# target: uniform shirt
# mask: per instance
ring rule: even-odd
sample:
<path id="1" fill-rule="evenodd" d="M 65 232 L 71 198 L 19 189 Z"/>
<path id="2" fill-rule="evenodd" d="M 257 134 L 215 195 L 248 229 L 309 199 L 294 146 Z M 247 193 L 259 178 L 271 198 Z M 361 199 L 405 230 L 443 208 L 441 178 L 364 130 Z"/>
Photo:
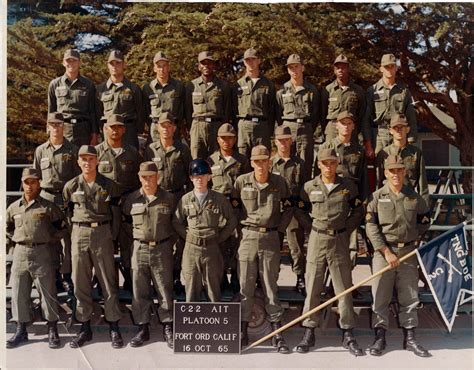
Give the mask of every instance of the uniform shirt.
<path id="1" fill-rule="evenodd" d="M 96 90 L 92 81 L 81 75 L 74 81 L 70 81 L 65 73 L 64 75 L 51 81 L 48 88 L 48 113 L 58 112 L 62 113 L 65 119 L 68 120 L 72 118 L 77 119 L 83 119 L 89 122 L 91 129 L 91 133 L 98 133 L 98 125 L 95 114 L 96 110 L 96 101 L 95 103 Z"/>
<path id="2" fill-rule="evenodd" d="M 145 152 L 145 161 L 152 161 L 157 165 L 159 176 L 159 183 L 162 188 L 168 191 L 183 191 L 185 186 L 190 186 L 190 180 L 188 175 L 189 165 L 192 159 L 189 148 L 187 145 L 175 140 L 172 146 L 167 149 L 163 147 L 160 141 L 152 143 L 149 145 Z"/>
<path id="3" fill-rule="evenodd" d="M 283 88 L 276 93 L 276 98 L 278 113 L 277 119 L 280 124 L 286 120 L 294 121 L 297 119 L 301 119 L 312 125 L 313 130 L 314 130 L 319 119 L 320 95 L 315 86 L 304 80 L 303 86 L 294 87 L 290 80 L 283 85 Z"/>
<path id="4" fill-rule="evenodd" d="M 191 127 L 192 119 L 198 117 L 209 117 L 224 122 L 228 122 L 231 118 L 231 101 L 230 88 L 227 82 L 216 77 L 214 77 L 208 85 L 206 83 L 201 76 L 186 84 L 186 94 L 185 113 L 188 127 Z"/>
<path id="5" fill-rule="evenodd" d="M 143 241 L 158 241 L 169 238 L 173 235 L 172 218 L 175 208 L 175 197 L 171 194 L 160 188 L 158 188 L 152 201 L 147 198 L 142 189 L 137 190 L 127 196 L 122 205 L 122 211 L 125 218 L 133 224 L 133 238 Z"/>
<path id="6" fill-rule="evenodd" d="M 110 78 L 106 82 L 102 83 L 97 86 L 97 121 L 105 120 L 109 115 L 114 114 L 122 115 L 125 121 L 132 121 L 135 123 L 138 133 L 142 133 L 144 129 L 145 115 L 144 106 L 142 100 L 142 93 L 139 87 L 126 78 L 121 82 L 121 86 L 119 87 L 114 84 Z"/>
<path id="7" fill-rule="evenodd" d="M 138 175 L 139 167 L 142 159 L 138 151 L 132 145 L 124 144 L 121 152 L 117 156 L 106 140 L 103 142 L 96 146 L 98 157 L 98 172 L 104 176 L 116 182 L 121 192 L 127 192 L 138 189 L 140 186 Z"/>
<path id="8" fill-rule="evenodd" d="M 260 76 L 259 80 L 254 84 L 252 80 L 249 76 L 242 76 L 232 88 L 233 115 L 238 119 L 249 119 L 256 117 L 267 122 L 269 128 L 273 128 L 275 117 L 276 95 L 274 84 L 264 76 Z"/>
<path id="9" fill-rule="evenodd" d="M 323 182 L 320 175 L 312 180 L 305 183 L 300 195 L 302 202 L 306 202 L 309 213 L 312 220 L 312 227 L 322 231 L 327 230 L 340 230 L 345 228 L 349 234 L 359 226 L 364 216 L 364 209 L 361 201 L 358 196 L 358 191 L 356 185 L 351 181 L 337 175 L 333 187 L 329 191 Z M 308 225 L 304 228 L 309 229 Z"/>
<path id="10" fill-rule="evenodd" d="M 364 148 L 359 143 L 352 141 L 347 145 L 341 142 L 338 136 L 333 140 L 327 141 L 321 145 L 320 149 L 335 149 L 339 157 L 340 162 L 337 168 L 336 173 L 340 176 L 352 180 L 357 186 L 359 199 L 365 201 L 368 197 L 370 191 L 369 189 L 367 173 L 367 167 Z M 314 171 L 315 175 L 319 175 L 320 171 L 317 166 L 317 162 L 316 160 Z"/>
<path id="11" fill-rule="evenodd" d="M 430 226 L 429 210 L 427 205 L 422 197 L 407 186 L 403 186 L 401 192 L 397 195 L 391 191 L 389 185 L 385 184 L 382 188 L 373 193 L 369 200 L 367 207 L 366 224 L 366 233 L 372 243 L 375 250 L 381 249 L 389 243 L 405 243 L 412 242 L 419 238 Z"/>
<path id="12" fill-rule="evenodd" d="M 61 147 L 56 150 L 49 140 L 37 147 L 35 151 L 33 165 L 40 175 L 41 179 L 41 188 L 53 191 L 61 191 L 66 183 L 68 181 L 80 173 L 80 169 L 77 163 L 77 158 L 78 148 L 66 139 L 64 141 Z"/>
<path id="13" fill-rule="evenodd" d="M 65 216 L 55 204 L 39 196 L 35 200 L 27 204 L 25 198 L 23 197 L 12 203 L 7 209 L 6 213 L 7 239 L 11 240 L 16 243 L 24 244 L 33 243 L 43 244 L 55 242 L 61 238 L 65 225 Z"/>
<path id="14" fill-rule="evenodd" d="M 304 160 L 296 156 L 293 156 L 286 161 L 278 154 L 277 154 L 272 158 L 271 171 L 273 174 L 282 176 L 287 182 L 289 189 L 290 195 L 293 197 L 299 197 L 302 186 L 307 181 L 308 177 L 304 172 Z"/>
<path id="15" fill-rule="evenodd" d="M 416 112 L 414 108 L 412 96 L 406 85 L 398 81 L 391 89 L 380 79 L 377 83 L 371 86 L 367 91 L 367 99 L 366 97 L 367 107 L 366 112 L 362 124 L 362 133 L 365 140 L 372 140 L 372 127 L 380 128 L 378 127 L 388 128 L 390 123 L 391 116 L 396 113 L 405 115 L 410 127 L 409 137 L 410 141 L 416 141 L 417 127 Z"/>
<path id="16" fill-rule="evenodd" d="M 98 172 L 94 183 L 91 188 L 87 184 L 82 174 L 69 181 L 65 186 L 63 192 L 63 197 L 66 205 L 69 210 L 69 214 L 72 222 L 103 222 L 112 220 L 112 207 L 117 206 L 121 193 L 117 184 L 113 181 L 105 177 Z"/>
<path id="17" fill-rule="evenodd" d="M 237 177 L 243 174 L 250 172 L 251 168 L 247 158 L 236 151 L 234 151 L 232 157 L 226 162 L 219 149 L 210 156 L 208 160 L 212 173 L 212 189 L 227 196 L 231 195 Z"/>
<path id="18" fill-rule="evenodd" d="M 181 237 L 186 240 L 192 242 L 197 239 L 210 239 L 215 240 L 218 244 L 228 239 L 237 225 L 237 219 L 228 200 L 221 194 L 212 190 L 208 190 L 208 194 L 201 206 L 193 191 L 189 192 L 182 197 L 178 203 L 172 222 L 174 228 Z"/>
<path id="19" fill-rule="evenodd" d="M 291 203 L 288 199 L 290 195 L 288 185 L 285 179 L 281 176 L 270 173 L 266 185 L 258 187 L 254 172 L 251 172 L 238 177 L 235 184 L 234 194 L 234 198 L 240 199 L 242 208 L 241 224 L 245 226 L 272 228 L 278 228 L 279 232 L 284 233 L 293 215 L 293 211 Z"/>

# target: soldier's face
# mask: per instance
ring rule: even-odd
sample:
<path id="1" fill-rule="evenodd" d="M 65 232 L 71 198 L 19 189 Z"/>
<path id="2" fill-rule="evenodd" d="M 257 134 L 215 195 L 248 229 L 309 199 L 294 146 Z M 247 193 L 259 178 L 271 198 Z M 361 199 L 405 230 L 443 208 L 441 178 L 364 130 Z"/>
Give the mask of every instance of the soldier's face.
<path id="1" fill-rule="evenodd" d="M 168 79 L 170 71 L 169 63 L 170 62 L 162 60 L 164 61 L 158 61 L 158 62 L 154 64 L 154 71 L 159 79 Z"/>
<path id="2" fill-rule="evenodd" d="M 176 130 L 176 126 L 169 122 L 165 122 L 157 125 L 160 136 L 161 137 L 164 139 L 168 139 L 173 137 Z"/>
<path id="3" fill-rule="evenodd" d="M 108 137 L 115 141 L 121 140 L 125 132 L 125 126 L 119 125 L 107 125 L 106 128 L 106 132 Z"/>
<path id="4" fill-rule="evenodd" d="M 112 60 L 107 64 L 110 75 L 116 76 L 120 76 L 124 74 L 125 67 L 125 63 L 122 61 Z"/>
<path id="5" fill-rule="evenodd" d="M 269 171 L 270 165 L 270 161 L 268 158 L 266 159 L 251 160 L 251 165 L 257 175 L 261 176 L 267 174 Z"/>
<path id="6" fill-rule="evenodd" d="M 201 74 L 207 77 L 209 77 L 213 76 L 214 72 L 215 72 L 216 66 L 215 62 L 211 60 L 205 59 L 198 63 L 198 68 Z"/>
<path id="7" fill-rule="evenodd" d="M 237 138 L 234 136 L 219 136 L 217 139 L 219 146 L 222 150 L 227 151 L 231 150 L 234 146 L 236 142 Z"/>
<path id="8" fill-rule="evenodd" d="M 278 152 L 282 152 L 286 153 L 290 151 L 291 149 L 292 142 L 292 138 L 278 138 L 280 139 L 275 139 L 275 143 L 277 147 Z"/>
<path id="9" fill-rule="evenodd" d="M 155 175 L 139 176 L 139 178 L 143 189 L 147 195 L 155 194 L 158 186 L 158 174 L 153 174 Z"/>
<path id="10" fill-rule="evenodd" d="M 327 178 L 331 178 L 336 174 L 336 170 L 338 165 L 338 161 L 336 160 L 329 159 L 327 160 L 318 161 L 318 166 L 321 171 L 322 175 Z"/>
<path id="11" fill-rule="evenodd" d="M 74 73 L 72 74 L 78 73 L 80 68 L 81 62 L 79 59 L 73 58 L 66 58 L 68 59 L 63 59 L 63 65 L 65 68 L 67 73 Z"/>
<path id="12" fill-rule="evenodd" d="M 304 65 L 300 63 L 295 63 L 293 64 L 289 64 L 287 67 L 288 74 L 289 74 L 292 79 L 302 78 L 304 70 Z"/>
<path id="13" fill-rule="evenodd" d="M 96 171 L 97 163 L 98 161 L 97 156 L 86 154 L 88 155 L 80 155 L 78 159 L 78 164 L 83 174 L 91 174 L 95 172 Z"/>
<path id="14" fill-rule="evenodd" d="M 394 127 L 391 127 L 389 131 L 395 140 L 404 140 L 407 136 L 410 130 L 410 126 L 398 125 Z"/>
<path id="15" fill-rule="evenodd" d="M 334 66 L 334 73 L 336 77 L 337 78 L 343 80 L 348 78 L 350 73 L 349 64 L 345 63 L 336 63 Z"/>
<path id="16" fill-rule="evenodd" d="M 336 126 L 339 133 L 343 136 L 350 136 L 355 126 L 353 121 L 349 118 L 345 118 L 340 121 L 337 121 Z"/>
<path id="17" fill-rule="evenodd" d="M 387 78 L 388 79 L 395 78 L 397 73 L 397 69 L 398 69 L 396 64 L 389 64 L 391 65 L 382 66 L 381 65 L 380 70 L 382 73 L 383 77 Z"/>
<path id="18" fill-rule="evenodd" d="M 259 58 L 247 58 L 245 59 L 244 60 L 244 64 L 248 72 L 257 72 L 259 71 L 259 67 L 261 62 Z"/>
<path id="19" fill-rule="evenodd" d="M 51 138 L 61 138 L 63 137 L 63 133 L 64 125 L 63 123 L 56 122 L 54 123 L 48 123 L 48 130 Z"/>
<path id="20" fill-rule="evenodd" d="M 207 174 L 203 175 L 189 176 L 193 184 L 195 189 L 199 192 L 205 192 L 207 189 L 208 182 L 210 181 L 211 177 L 211 175 Z"/>
<path id="21" fill-rule="evenodd" d="M 36 198 L 38 195 L 40 191 L 40 182 L 38 179 L 34 179 L 30 178 L 31 179 L 26 179 L 22 182 L 23 188 L 25 195 L 29 198 Z"/>
<path id="22" fill-rule="evenodd" d="M 396 168 L 392 169 L 386 169 L 384 170 L 385 176 L 389 182 L 392 186 L 401 186 L 403 183 L 404 178 L 406 173 L 406 169 L 404 168 Z"/>

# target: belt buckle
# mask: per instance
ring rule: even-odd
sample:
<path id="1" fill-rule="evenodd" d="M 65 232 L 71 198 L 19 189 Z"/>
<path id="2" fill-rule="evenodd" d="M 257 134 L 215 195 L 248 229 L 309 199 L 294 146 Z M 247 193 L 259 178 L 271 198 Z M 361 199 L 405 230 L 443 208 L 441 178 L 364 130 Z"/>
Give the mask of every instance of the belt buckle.
<path id="1" fill-rule="evenodd" d="M 93 222 L 89 225 L 93 228 L 95 228 L 99 226 L 99 223 L 97 222 Z"/>
<path id="2" fill-rule="evenodd" d="M 205 122 L 209 122 L 208 123 L 212 122 L 212 118 L 208 117 L 205 117 Z"/>
<path id="3" fill-rule="evenodd" d="M 299 118 L 295 121 L 298 123 L 303 123 L 304 121 L 304 119 L 300 118 Z"/>
<path id="4" fill-rule="evenodd" d="M 156 241 L 151 241 L 147 244 L 151 247 L 157 246 L 156 245 Z"/>
<path id="5" fill-rule="evenodd" d="M 405 245 L 405 243 L 397 243 L 397 248 L 403 248 Z"/>
<path id="6" fill-rule="evenodd" d="M 330 229 L 327 230 L 328 234 L 328 235 L 333 236 L 337 233 L 335 232 L 337 231 Z"/>
<path id="7" fill-rule="evenodd" d="M 259 122 L 259 118 L 258 117 L 254 117 L 250 120 L 253 122 L 258 123 Z"/>
<path id="8" fill-rule="evenodd" d="M 264 233 L 266 232 L 266 228 L 264 227 L 260 227 L 258 230 L 259 232 Z"/>

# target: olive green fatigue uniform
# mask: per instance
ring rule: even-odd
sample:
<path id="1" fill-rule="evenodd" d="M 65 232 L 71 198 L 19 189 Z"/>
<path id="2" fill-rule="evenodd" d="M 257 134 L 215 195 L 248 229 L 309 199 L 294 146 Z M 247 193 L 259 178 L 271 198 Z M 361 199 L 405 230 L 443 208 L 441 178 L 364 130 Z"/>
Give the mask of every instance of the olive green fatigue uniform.
<path id="1" fill-rule="evenodd" d="M 175 137 L 179 137 L 180 128 L 181 128 L 184 122 L 184 112 L 185 90 L 184 83 L 173 78 L 170 78 L 167 84 L 162 86 L 157 79 L 152 80 L 151 82 L 143 86 L 143 98 L 145 105 L 145 121 L 150 128 L 149 143 L 159 141 L 159 134 L 153 121 L 153 118 L 157 119 L 163 112 L 170 112 L 173 116 L 178 127 L 175 134 Z"/>
<path id="2" fill-rule="evenodd" d="M 260 189 L 255 179 L 254 172 L 239 176 L 236 181 L 234 195 L 241 200 L 242 208 L 241 222 L 242 226 L 242 239 L 238 250 L 239 268 L 239 275 L 241 290 L 241 321 L 250 321 L 252 309 L 254 303 L 257 274 L 259 274 L 264 294 L 265 308 L 269 322 L 280 322 L 284 312 L 278 297 L 278 287 L 277 283 L 280 266 L 280 248 L 281 244 L 279 233 L 284 233 L 293 217 L 293 210 L 288 199 L 290 195 L 287 182 L 283 177 L 269 173 L 267 184 Z"/>
<path id="3" fill-rule="evenodd" d="M 132 145 L 124 144 L 118 155 L 114 152 L 106 140 L 96 146 L 98 157 L 98 172 L 104 176 L 114 181 L 118 186 L 118 191 L 122 194 L 130 193 L 140 187 L 138 176 L 139 167 L 142 159 L 138 151 Z M 114 219 L 115 223 L 112 229 L 112 234 L 119 244 L 120 254 L 122 259 L 121 263 L 124 268 L 131 268 L 132 245 L 133 241 L 131 227 L 129 223 L 121 222 L 118 214 Z M 120 211 L 116 207 L 115 211 Z M 118 230 L 115 229 L 119 226 Z"/>
<path id="4" fill-rule="evenodd" d="M 421 195 L 427 204 L 429 204 L 429 192 L 425 166 L 425 164 L 422 152 L 419 148 L 411 144 L 407 144 L 405 148 L 401 149 L 393 143 L 392 144 L 382 149 L 377 156 L 376 161 L 378 176 L 378 188 L 382 187 L 385 179 L 384 170 L 384 160 L 390 155 L 392 155 L 400 157 L 406 169 L 406 175 L 404 179 L 405 185 L 411 186 L 417 193 Z"/>
<path id="5" fill-rule="evenodd" d="M 305 164 L 303 160 L 295 156 L 286 161 L 277 154 L 272 159 L 271 173 L 284 177 L 288 184 L 293 206 L 299 202 L 301 189 L 303 185 L 308 179 L 308 177 L 305 173 Z M 305 236 L 304 231 L 294 216 L 286 229 L 288 244 L 293 262 L 292 267 L 293 272 L 298 275 L 304 274 L 306 264 L 303 247 L 304 247 Z"/>
<path id="6" fill-rule="evenodd" d="M 311 174 L 311 168 L 314 158 L 314 132 L 318 123 L 320 112 L 320 95 L 316 87 L 304 80 L 303 86 L 294 87 L 290 80 L 284 84 L 283 88 L 276 93 L 277 108 L 277 120 L 279 125 L 283 124 L 289 126 L 293 137 L 294 153 L 304 161 L 306 168 L 305 170 L 307 174 Z"/>
<path id="7" fill-rule="evenodd" d="M 64 137 L 78 146 L 90 144 L 91 134 L 99 132 L 98 122 L 96 118 L 96 100 L 95 102 L 96 90 L 92 81 L 81 75 L 74 81 L 70 81 L 65 74 L 51 81 L 48 88 L 48 113 L 58 112 L 63 114 L 64 118 Z"/>
<path id="8" fill-rule="evenodd" d="M 93 311 L 93 301 L 91 291 L 92 272 L 93 268 L 103 290 L 105 319 L 110 322 L 118 321 L 121 317 L 118 298 L 118 283 L 116 279 L 114 257 L 114 249 L 111 226 L 113 212 L 111 208 L 116 207 L 120 196 L 120 192 L 116 184 L 111 180 L 98 173 L 94 183 L 91 188 L 85 181 L 82 174 L 69 181 L 64 187 L 63 198 L 69 209 L 72 226 L 71 240 L 72 244 L 72 278 L 75 289 L 74 293 L 77 301 L 76 312 L 76 319 L 81 322 L 90 321 Z"/>
<path id="9" fill-rule="evenodd" d="M 348 179 L 336 176 L 333 188 L 329 191 L 322 181 L 321 175 L 305 184 L 300 196 L 310 209 L 310 216 L 312 220 L 311 231 L 308 244 L 306 272 L 305 276 L 307 295 L 304 305 L 303 313 L 307 312 L 320 304 L 320 295 L 324 288 L 324 278 L 328 267 L 336 295 L 353 286 L 351 273 L 352 267 L 349 251 L 349 235 L 359 226 L 364 214 L 364 209 L 359 198 L 356 185 Z M 352 296 L 348 294 L 338 299 L 338 308 L 340 315 L 339 324 L 342 329 L 352 329 L 355 324 L 355 317 L 353 309 Z M 321 312 L 312 315 L 303 321 L 303 326 L 311 328 L 319 325 Z"/>
<path id="10" fill-rule="evenodd" d="M 126 129 L 123 139 L 123 142 L 133 146 L 138 149 L 138 134 L 143 133 L 145 120 L 145 110 L 143 102 L 142 92 L 138 86 L 130 81 L 126 78 L 120 83 L 114 84 L 110 78 L 106 82 L 102 83 L 97 86 L 97 121 L 105 120 L 109 115 L 114 114 L 120 115 L 124 118 Z"/>
<path id="11" fill-rule="evenodd" d="M 38 196 L 35 200 L 27 204 L 24 197 L 16 201 L 9 206 L 6 212 L 7 238 L 15 243 L 10 281 L 12 285 L 12 310 L 13 316 L 12 320 L 18 323 L 25 323 L 34 319 L 31 310 L 31 291 L 33 282 L 41 297 L 41 306 L 44 318 L 48 321 L 55 321 L 59 320 L 58 307 L 56 299 L 55 272 L 53 265 L 51 249 L 56 242 L 61 238 L 65 227 L 64 215 L 55 204 Z"/>
<path id="12" fill-rule="evenodd" d="M 80 171 L 77 161 L 78 148 L 65 138 L 62 146 L 56 150 L 49 140 L 37 147 L 35 151 L 33 164 L 41 178 L 40 182 L 42 190 L 41 197 L 50 201 L 64 211 L 64 202 L 62 196 L 62 190 L 67 181 L 78 175 Z M 71 273 L 71 249 L 70 230 L 64 233 L 64 237 L 61 242 L 56 245 L 57 252 L 53 256 L 53 263 L 56 268 L 60 268 L 60 273 L 64 274 Z"/>
<path id="13" fill-rule="evenodd" d="M 182 262 L 182 269 L 184 276 L 187 302 L 198 302 L 200 298 L 203 285 L 211 302 L 219 302 L 221 297 L 220 286 L 223 270 L 223 259 L 219 244 L 227 240 L 236 227 L 238 221 L 234 214 L 230 202 L 221 194 L 210 189 L 201 205 L 193 191 L 184 195 L 179 202 L 172 221 L 174 228 L 181 238 L 185 239 L 185 245 Z"/>
<path id="14" fill-rule="evenodd" d="M 192 158 L 208 158 L 217 148 L 217 133 L 218 129 L 223 122 L 229 122 L 231 118 L 231 97 L 230 88 L 227 82 L 216 77 L 207 85 L 201 76 L 186 84 L 186 93 L 185 112 L 187 124 L 190 129 L 190 137 L 191 141 L 190 146 Z"/>
<path id="15" fill-rule="evenodd" d="M 336 138 L 338 134 L 336 126 L 336 119 L 339 113 L 346 111 L 350 112 L 354 116 L 356 125 L 353 134 L 353 139 L 357 140 L 357 135 L 360 131 L 362 122 L 366 108 L 366 102 L 365 93 L 362 87 L 356 84 L 352 81 L 349 81 L 347 87 L 341 87 L 336 80 L 335 80 L 323 89 L 321 94 L 322 108 L 322 118 L 325 130 L 326 141 L 330 141 Z"/>
<path id="16" fill-rule="evenodd" d="M 152 281 L 158 296 L 159 305 L 158 312 L 160 321 L 164 323 L 173 321 L 173 302 L 172 298 L 173 286 L 173 230 L 171 222 L 175 206 L 175 200 L 172 194 L 158 188 L 151 202 L 141 189 L 128 195 L 122 206 L 122 211 L 126 219 L 133 224 L 133 234 L 134 242 L 132 262 L 133 280 L 133 290 L 132 313 L 136 324 L 148 324 L 150 320 L 150 313 L 153 303 L 150 293 L 150 281 Z"/>
<path id="17" fill-rule="evenodd" d="M 398 82 L 390 89 L 381 78 L 377 83 L 368 88 L 366 97 L 367 107 L 361 128 L 364 141 L 372 141 L 372 145 L 375 145 L 375 155 L 381 150 L 392 142 L 392 138 L 389 132 L 389 128 L 391 116 L 396 113 L 405 115 L 410 127 L 410 131 L 408 137 L 408 142 L 416 142 L 417 132 L 417 125 L 416 112 L 413 103 L 413 99 L 411 94 L 405 84 Z"/>
<path id="18" fill-rule="evenodd" d="M 238 149 L 241 154 L 250 158 L 251 149 L 255 146 L 260 144 L 265 145 L 270 151 L 271 147 L 270 138 L 273 132 L 275 121 L 276 106 L 275 89 L 274 84 L 264 76 L 260 76 L 255 85 L 249 76 L 242 76 L 232 88 L 232 102 L 233 114 L 236 120 L 238 135 Z"/>
<path id="19" fill-rule="evenodd" d="M 387 263 L 383 255 L 379 250 L 385 246 L 389 247 L 396 256 L 400 258 L 417 248 L 416 240 L 430 227 L 429 208 L 421 196 L 405 185 L 397 196 L 390 189 L 387 183 L 382 188 L 373 193 L 367 205 L 366 226 L 367 235 L 373 245 L 375 252 L 373 259 L 373 274 L 386 267 Z M 389 306 L 392 299 L 394 286 L 396 288 L 399 306 L 399 323 L 404 328 L 415 328 L 418 324 L 418 320 L 416 308 L 419 304 L 418 291 L 418 282 L 419 278 L 416 255 L 414 255 L 400 264 L 398 268 L 392 269 L 374 279 L 372 284 L 373 306 L 373 326 L 388 329 L 389 323 Z"/>

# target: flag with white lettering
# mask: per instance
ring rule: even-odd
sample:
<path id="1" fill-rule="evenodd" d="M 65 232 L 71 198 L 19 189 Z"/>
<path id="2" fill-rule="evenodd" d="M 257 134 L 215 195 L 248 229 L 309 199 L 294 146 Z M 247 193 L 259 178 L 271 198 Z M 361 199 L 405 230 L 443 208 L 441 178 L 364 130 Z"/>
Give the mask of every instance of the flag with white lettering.
<path id="1" fill-rule="evenodd" d="M 427 280 L 436 303 L 443 319 L 449 330 L 451 332 L 456 315 L 459 306 L 473 299 L 472 281 L 472 274 L 471 267 L 468 262 L 468 246 L 464 227 L 464 223 L 456 226 L 451 230 L 441 235 L 420 247 L 417 251 L 417 254 L 420 266 Z"/>

